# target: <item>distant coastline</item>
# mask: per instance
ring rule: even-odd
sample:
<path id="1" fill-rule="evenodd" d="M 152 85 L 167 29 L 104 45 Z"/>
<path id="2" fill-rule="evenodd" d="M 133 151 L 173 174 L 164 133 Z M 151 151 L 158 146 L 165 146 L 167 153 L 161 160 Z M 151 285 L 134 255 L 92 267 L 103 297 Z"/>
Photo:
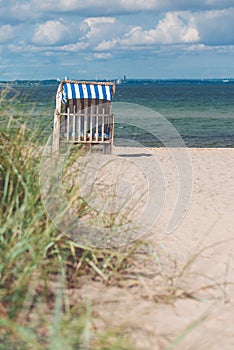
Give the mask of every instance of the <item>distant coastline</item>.
<path id="1" fill-rule="evenodd" d="M 24 86 L 28 87 L 33 86 L 55 86 L 59 84 L 59 82 L 55 79 L 52 79 L 48 80 L 22 80 L 4 81 L 0 81 L 0 86 Z"/>
<path id="2" fill-rule="evenodd" d="M 184 79 L 179 79 L 128 79 L 124 80 L 124 85 L 125 84 L 137 84 L 141 85 L 146 84 L 161 84 L 159 83 L 168 84 L 177 84 L 175 83 L 182 84 L 190 83 L 199 84 L 209 84 L 213 83 L 222 84 L 227 84 L 234 83 L 234 78 L 227 78 L 197 79 Z M 56 79 L 48 79 L 44 80 L 18 80 L 0 81 L 0 86 L 29 86 L 27 87 L 34 86 L 57 86 L 60 82 Z M 118 84 L 122 84 L 123 80 L 119 79 L 109 79 L 111 80 L 103 79 L 99 79 L 102 81 L 112 81 Z M 88 79 L 83 79 L 86 80 Z M 91 80 L 94 81 L 96 80 Z"/>

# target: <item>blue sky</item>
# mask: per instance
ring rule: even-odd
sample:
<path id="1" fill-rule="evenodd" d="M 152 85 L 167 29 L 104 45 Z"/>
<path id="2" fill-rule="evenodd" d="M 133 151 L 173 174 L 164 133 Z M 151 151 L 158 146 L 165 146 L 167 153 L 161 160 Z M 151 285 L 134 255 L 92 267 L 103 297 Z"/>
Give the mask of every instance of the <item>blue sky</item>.
<path id="1" fill-rule="evenodd" d="M 234 0 L 111 0 L 38 0 L 0 0 L 0 80 L 31 79 L 42 79 L 63 78 L 67 76 L 74 79 L 109 79 L 120 78 L 125 75 L 129 78 L 234 78 Z"/>

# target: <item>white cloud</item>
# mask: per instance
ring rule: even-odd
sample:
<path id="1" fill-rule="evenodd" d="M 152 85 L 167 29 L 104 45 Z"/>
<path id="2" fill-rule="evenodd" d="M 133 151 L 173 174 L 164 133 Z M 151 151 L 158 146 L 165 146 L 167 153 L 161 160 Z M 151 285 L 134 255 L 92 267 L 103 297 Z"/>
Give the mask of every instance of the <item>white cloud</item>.
<path id="1" fill-rule="evenodd" d="M 78 42 L 73 44 L 69 44 L 56 48 L 59 50 L 69 52 L 81 52 L 79 51 L 84 50 L 89 47 L 89 44 L 86 42 Z"/>
<path id="2" fill-rule="evenodd" d="M 122 35 L 125 31 L 126 27 L 116 20 L 116 18 L 110 17 L 98 17 L 94 18 L 87 18 L 80 23 L 80 28 L 83 34 L 80 40 L 89 44 L 91 49 L 97 46 L 104 40 L 113 40 L 114 36 Z"/>
<path id="3" fill-rule="evenodd" d="M 113 31 L 113 27 L 116 23 L 116 19 L 111 17 L 95 17 L 91 18 L 87 18 L 80 23 L 80 29 L 85 33 L 84 38 L 90 40 L 97 41 L 102 37 L 107 35 L 108 36 Z"/>
<path id="4" fill-rule="evenodd" d="M 108 51 L 113 49 L 114 47 L 115 49 L 116 44 L 118 44 L 120 40 L 116 39 L 112 39 L 114 40 L 104 40 L 95 47 L 95 50 L 98 51 Z"/>
<path id="5" fill-rule="evenodd" d="M 48 45 L 56 44 L 64 40 L 68 32 L 68 28 L 59 20 L 50 20 L 46 22 L 37 26 L 33 38 L 33 42 L 37 44 Z"/>
<path id="6" fill-rule="evenodd" d="M 159 22 L 155 28 L 147 30 L 145 30 L 140 26 L 134 26 L 126 33 L 121 37 L 110 40 L 104 40 L 95 47 L 96 51 L 107 51 L 112 49 L 118 46 L 123 47 L 142 46 L 163 45 L 183 43 L 194 43 L 199 41 L 199 34 L 195 24 L 193 16 L 187 12 L 175 12 L 173 13 L 166 13 L 165 17 L 161 20 Z"/>
<path id="7" fill-rule="evenodd" d="M 112 24 L 116 23 L 116 18 L 112 17 L 88 17 L 90 18 L 86 18 L 82 23 L 86 26 L 87 25 L 88 27 L 92 27 L 96 25 L 105 23 Z"/>
<path id="8" fill-rule="evenodd" d="M 99 59 L 106 59 L 112 57 L 111 53 L 94 53 L 94 58 Z"/>
<path id="9" fill-rule="evenodd" d="M 10 25 L 2 25 L 4 26 L 0 26 L 0 41 L 1 45 L 3 43 L 9 42 L 9 40 L 10 40 L 14 37 L 16 33 L 14 32 L 17 30 Z"/>
<path id="10" fill-rule="evenodd" d="M 199 44 L 192 44 L 188 46 L 186 44 L 183 48 L 183 51 L 191 52 L 195 52 L 200 51 L 210 50 L 211 49 L 206 46 L 206 45 L 198 43 Z"/>
<path id="11" fill-rule="evenodd" d="M 199 34 L 194 22 L 193 16 L 187 12 L 176 12 L 170 13 L 169 11 L 162 20 L 160 20 L 156 28 L 146 31 L 144 31 L 141 39 L 143 44 L 144 39 L 151 44 L 163 44 L 190 43 L 199 41 Z"/>

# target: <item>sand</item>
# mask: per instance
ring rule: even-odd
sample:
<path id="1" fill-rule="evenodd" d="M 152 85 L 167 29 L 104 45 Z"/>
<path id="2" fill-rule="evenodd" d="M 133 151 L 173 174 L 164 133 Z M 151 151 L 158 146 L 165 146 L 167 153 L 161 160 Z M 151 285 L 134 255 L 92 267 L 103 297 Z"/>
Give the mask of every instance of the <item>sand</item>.
<path id="1" fill-rule="evenodd" d="M 164 349 L 192 349 L 207 350 L 234 349 L 234 205 L 234 149 L 180 149 L 174 150 L 162 149 L 131 149 L 116 147 L 113 153 L 125 161 L 132 162 L 132 172 L 128 177 L 128 181 L 132 182 L 131 189 L 153 186 L 150 179 L 147 183 L 147 176 L 154 178 L 157 184 L 155 192 L 159 193 L 160 212 L 156 221 L 147 226 L 148 231 L 144 239 L 146 243 L 135 256 L 132 266 L 128 268 L 120 281 L 106 285 L 101 281 L 80 280 L 81 288 L 77 292 L 84 301 L 92 300 L 93 324 L 97 329 L 117 329 L 131 341 L 137 349 L 151 350 Z M 169 235 L 165 232 L 180 190 L 178 186 L 179 181 L 178 166 L 182 168 L 180 173 L 187 182 L 184 197 L 184 218 L 176 228 Z M 178 164 L 171 155 L 174 151 L 183 158 L 185 150 L 192 170 L 192 176 L 187 161 Z M 152 210 L 146 208 L 147 215 L 152 216 Z M 122 174 L 124 180 L 127 172 L 125 167 Z M 142 176 L 134 174 L 136 170 L 142 172 Z M 141 210 L 133 215 L 137 215 L 145 208 L 142 204 Z M 71 297 L 76 298 L 76 291 Z M 160 201 L 162 195 L 165 201 Z M 160 188 L 164 184 L 164 189 Z M 153 161 L 156 165 L 152 166 Z"/>

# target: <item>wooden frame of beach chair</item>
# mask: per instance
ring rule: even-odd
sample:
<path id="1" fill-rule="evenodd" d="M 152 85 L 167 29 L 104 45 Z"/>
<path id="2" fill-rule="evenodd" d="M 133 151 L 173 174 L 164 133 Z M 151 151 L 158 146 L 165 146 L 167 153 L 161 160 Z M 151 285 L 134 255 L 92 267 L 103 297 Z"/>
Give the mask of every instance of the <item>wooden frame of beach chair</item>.
<path id="1" fill-rule="evenodd" d="M 94 82 L 67 80 L 62 80 L 59 85 L 56 96 L 56 106 L 54 114 L 53 145 L 53 151 L 58 153 L 62 144 L 89 144 L 90 146 L 99 144 L 103 145 L 104 154 L 111 154 L 112 150 L 114 134 L 114 117 L 111 111 L 112 103 L 112 99 L 115 93 L 115 84 L 112 82 Z"/>

